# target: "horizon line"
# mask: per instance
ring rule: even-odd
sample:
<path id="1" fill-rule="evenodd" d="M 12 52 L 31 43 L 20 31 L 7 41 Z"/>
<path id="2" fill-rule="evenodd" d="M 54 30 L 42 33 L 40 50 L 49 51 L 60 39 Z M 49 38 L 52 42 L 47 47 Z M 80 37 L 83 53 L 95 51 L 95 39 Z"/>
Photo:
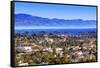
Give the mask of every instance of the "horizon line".
<path id="1" fill-rule="evenodd" d="M 96 27 L 27 27 L 27 26 L 25 27 L 25 26 L 24 27 L 15 27 L 15 30 L 22 30 L 22 29 L 94 29 L 95 28 L 96 29 Z M 26 27 L 27 27 L 27 28 Z"/>

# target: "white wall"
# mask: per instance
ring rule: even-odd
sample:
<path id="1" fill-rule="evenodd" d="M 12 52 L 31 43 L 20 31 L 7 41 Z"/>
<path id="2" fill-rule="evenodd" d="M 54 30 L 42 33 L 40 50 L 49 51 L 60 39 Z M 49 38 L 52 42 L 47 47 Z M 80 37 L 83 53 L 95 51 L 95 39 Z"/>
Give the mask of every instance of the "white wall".
<path id="1" fill-rule="evenodd" d="M 10 1 L 12 0 L 0 0 L 0 68 L 10 68 Z M 99 35 L 98 33 L 99 37 L 99 42 L 98 47 L 99 53 L 98 57 L 99 55 L 99 62 L 95 63 L 88 63 L 74 64 L 59 65 L 44 66 L 40 66 L 36 67 L 33 68 L 71 68 L 69 67 L 74 68 L 99 68 L 100 64 L 100 45 L 99 47 L 100 41 L 100 28 L 98 29 Z M 26 0 L 28 1 L 32 1 L 47 2 L 51 2 L 60 3 L 79 4 L 94 5 L 98 5 L 99 7 L 99 13 L 100 11 L 100 5 L 98 4 L 100 4 L 99 0 Z M 100 26 L 100 19 L 98 22 L 98 26 Z M 100 18 L 100 12 L 99 14 L 99 20 Z M 31 66 L 30 68 L 32 68 Z"/>

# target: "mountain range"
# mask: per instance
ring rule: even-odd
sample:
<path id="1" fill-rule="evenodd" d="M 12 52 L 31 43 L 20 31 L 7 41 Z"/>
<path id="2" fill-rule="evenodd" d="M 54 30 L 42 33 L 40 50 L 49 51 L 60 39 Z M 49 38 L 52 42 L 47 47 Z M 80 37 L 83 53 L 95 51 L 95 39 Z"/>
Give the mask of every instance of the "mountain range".
<path id="1" fill-rule="evenodd" d="M 67 20 L 63 19 L 52 18 L 54 19 L 45 18 L 37 16 L 33 16 L 28 14 L 15 14 L 15 25 L 16 27 L 20 26 L 24 27 L 22 26 L 31 26 L 35 27 L 33 26 L 37 27 L 41 26 L 44 27 L 96 27 L 96 20 L 87 20 L 77 19 L 68 20 L 66 19 Z"/>

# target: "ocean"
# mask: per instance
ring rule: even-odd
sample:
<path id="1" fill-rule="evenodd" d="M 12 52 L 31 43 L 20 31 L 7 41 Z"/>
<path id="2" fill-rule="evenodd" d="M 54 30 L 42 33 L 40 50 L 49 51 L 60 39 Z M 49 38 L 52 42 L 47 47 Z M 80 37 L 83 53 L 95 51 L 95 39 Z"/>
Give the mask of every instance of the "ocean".
<path id="1" fill-rule="evenodd" d="M 17 30 L 16 28 L 15 33 L 20 33 L 21 34 L 27 32 L 31 35 L 31 34 L 36 33 L 34 34 L 44 33 L 49 34 L 49 33 L 62 34 L 79 34 L 92 33 L 90 32 L 95 33 L 96 32 L 96 28 L 86 28 L 82 29 L 23 29 Z"/>

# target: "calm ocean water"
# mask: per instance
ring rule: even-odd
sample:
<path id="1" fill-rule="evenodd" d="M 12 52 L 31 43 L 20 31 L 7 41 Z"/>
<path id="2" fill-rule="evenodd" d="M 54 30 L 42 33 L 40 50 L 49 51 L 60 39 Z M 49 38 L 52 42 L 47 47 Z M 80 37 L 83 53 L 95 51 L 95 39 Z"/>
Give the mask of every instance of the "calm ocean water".
<path id="1" fill-rule="evenodd" d="M 31 35 L 31 34 L 36 33 L 36 34 L 41 33 L 58 33 L 62 34 L 60 33 L 69 34 L 76 34 L 85 33 L 96 32 L 96 29 L 95 28 L 91 29 L 92 28 L 88 29 L 24 29 L 20 30 L 22 29 L 18 30 L 15 30 L 15 33 L 20 33 L 21 34 L 27 32 Z"/>

